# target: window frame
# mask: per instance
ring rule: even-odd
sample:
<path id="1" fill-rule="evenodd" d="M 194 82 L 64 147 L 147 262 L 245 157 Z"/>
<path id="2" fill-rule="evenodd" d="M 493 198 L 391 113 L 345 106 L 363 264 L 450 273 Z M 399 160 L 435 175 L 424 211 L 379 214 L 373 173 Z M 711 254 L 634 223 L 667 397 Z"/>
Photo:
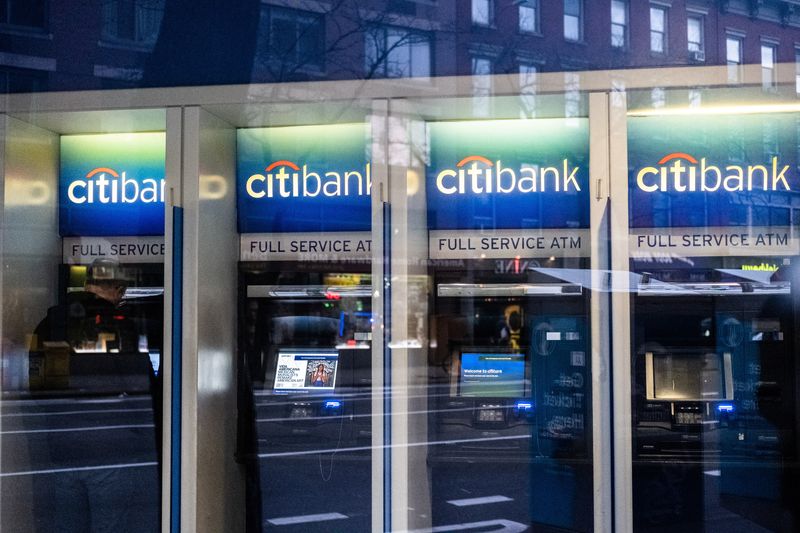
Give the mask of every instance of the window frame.
<path id="1" fill-rule="evenodd" d="M 610 4 L 611 26 L 611 47 L 618 50 L 628 48 L 629 44 L 629 33 L 630 17 L 629 0 L 611 0 Z M 621 5 L 624 18 L 623 23 L 614 22 L 614 7 L 615 3 Z M 614 27 L 622 27 L 622 40 L 621 44 L 616 44 L 614 38 Z"/>
<path id="2" fill-rule="evenodd" d="M 690 54 L 694 52 L 699 52 L 704 56 L 706 51 L 705 34 L 705 29 L 704 27 L 705 19 L 704 15 L 696 13 L 689 13 L 687 16 L 687 50 Z M 696 21 L 698 25 L 699 39 L 698 41 L 692 41 L 691 39 L 689 30 L 691 21 Z M 697 45 L 697 49 L 693 49 L 693 45 Z"/>
<path id="3" fill-rule="evenodd" d="M 649 4 L 649 33 L 650 39 L 649 50 L 652 55 L 664 56 L 668 54 L 668 33 L 669 29 L 668 24 L 668 7 L 660 4 Z M 662 18 L 662 30 L 654 30 L 653 17 L 654 13 L 660 13 Z M 654 35 L 659 35 L 661 39 L 661 50 L 654 49 L 653 44 L 653 39 Z"/>
<path id="4" fill-rule="evenodd" d="M 295 65 L 304 70 L 324 71 L 325 67 L 324 53 L 319 55 L 319 61 L 310 61 L 300 57 L 301 54 L 299 44 L 303 35 L 307 30 L 297 34 L 294 43 L 291 53 L 293 57 L 288 57 L 288 53 L 279 52 L 273 44 L 273 37 L 276 33 L 272 27 L 276 18 L 291 19 L 296 29 L 300 27 L 299 21 L 305 18 L 313 22 L 303 27 L 306 28 L 311 25 L 320 25 L 320 43 L 324 49 L 326 32 L 324 15 L 320 14 L 315 18 L 315 13 L 286 7 L 263 4 L 262 9 L 266 10 L 266 42 L 269 47 L 265 56 L 269 61 L 280 61 Z"/>
<path id="5" fill-rule="evenodd" d="M 518 31 L 521 33 L 531 35 L 541 35 L 540 17 L 541 11 L 541 5 L 540 0 L 520 0 L 518 7 Z M 523 16 L 522 14 L 523 10 L 533 10 L 533 29 L 526 29 L 522 27 Z"/>
<path id="6" fill-rule="evenodd" d="M 471 12 L 471 25 L 478 27 L 492 27 L 495 21 L 494 12 L 495 9 L 494 0 L 470 0 Z M 486 11 L 485 15 L 487 19 L 485 21 L 476 19 L 476 14 L 480 16 L 482 12 L 477 10 L 477 2 L 482 2 L 485 6 Z"/>
<path id="7" fill-rule="evenodd" d="M 384 79 L 422 79 L 432 77 L 434 61 L 433 54 L 433 42 L 430 33 L 410 28 L 392 25 L 374 25 L 365 32 L 365 51 L 364 56 L 365 70 L 369 69 L 373 64 L 369 56 L 369 38 L 377 45 L 376 36 L 380 32 L 381 45 L 385 51 L 384 56 L 373 71 L 373 78 Z M 394 72 L 390 72 L 390 56 L 392 51 L 387 49 L 387 44 L 391 31 L 402 31 L 404 35 L 401 40 L 410 36 L 414 36 L 406 42 L 397 46 L 396 50 L 407 48 L 409 54 L 408 75 L 394 75 Z M 428 48 L 427 75 L 414 74 L 413 51 L 413 46 L 423 40 Z M 415 41 L 418 37 L 421 41 Z"/>
<path id="8" fill-rule="evenodd" d="M 563 26 L 563 34 L 564 40 L 568 42 L 579 43 L 584 42 L 584 18 L 585 8 L 583 0 L 563 0 L 563 16 L 562 20 Z M 567 35 L 567 17 L 577 19 L 577 37 L 573 38 Z M 569 13 L 567 11 L 567 6 L 568 2 L 574 2 L 577 7 L 577 14 Z"/>

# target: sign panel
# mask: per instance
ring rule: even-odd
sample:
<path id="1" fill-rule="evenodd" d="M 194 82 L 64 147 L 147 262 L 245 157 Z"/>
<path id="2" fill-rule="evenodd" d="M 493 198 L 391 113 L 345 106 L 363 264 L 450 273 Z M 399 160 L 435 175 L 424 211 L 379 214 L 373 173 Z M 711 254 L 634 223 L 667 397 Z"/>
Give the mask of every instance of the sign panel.
<path id="1" fill-rule="evenodd" d="M 90 264 L 97 259 L 111 259 L 123 263 L 163 263 L 165 254 L 165 242 L 163 236 L 155 236 L 151 237 L 67 237 L 62 240 L 63 264 Z"/>
<path id="2" fill-rule="evenodd" d="M 165 134 L 161 132 L 144 133 L 88 135 L 66 135 L 61 137 L 59 191 L 59 222 L 60 234 L 65 237 L 80 236 L 145 236 L 164 235 L 165 151 Z"/>
<path id="3" fill-rule="evenodd" d="M 668 254 L 675 254 L 683 256 L 760 256 L 771 255 L 786 256 L 800 254 L 800 238 L 795 228 L 787 226 L 774 227 L 721 227 L 699 228 L 695 227 L 671 228 L 633 228 L 629 237 L 631 256 L 637 259 Z"/>
<path id="4" fill-rule="evenodd" d="M 796 130 L 796 114 L 766 114 L 762 115 L 737 115 L 704 117 L 702 121 L 685 117 L 631 117 L 628 122 L 630 227 L 634 228 L 762 226 L 767 227 L 792 225 L 790 214 L 791 199 L 797 196 L 800 186 L 797 171 L 797 149 L 793 141 Z"/>
<path id="5" fill-rule="evenodd" d="M 243 234 L 348 231 L 369 231 L 371 227 L 371 193 L 372 170 L 368 155 L 370 145 L 368 125 L 364 124 L 324 125 L 242 129 L 237 131 L 237 199 L 239 232 Z"/>
<path id="6" fill-rule="evenodd" d="M 323 233 L 311 232 L 298 233 L 245 234 L 240 236 L 240 261 L 289 261 L 354 260 L 369 260 L 371 256 L 371 232 L 327 232 Z"/>
<path id="7" fill-rule="evenodd" d="M 588 120 L 584 118 L 564 119 L 500 120 L 441 122 L 429 123 L 430 159 L 426 179 L 430 256 L 434 259 L 468 258 L 541 257 L 559 255 L 579 256 L 588 254 L 589 196 L 589 159 Z"/>
<path id="8" fill-rule="evenodd" d="M 433 230 L 429 232 L 429 250 L 431 259 L 464 259 L 485 258 L 494 259 L 514 257 L 539 258 L 555 256 L 560 257 L 588 257 L 590 249 L 589 229 L 529 229 L 531 230 L 449 231 Z"/>

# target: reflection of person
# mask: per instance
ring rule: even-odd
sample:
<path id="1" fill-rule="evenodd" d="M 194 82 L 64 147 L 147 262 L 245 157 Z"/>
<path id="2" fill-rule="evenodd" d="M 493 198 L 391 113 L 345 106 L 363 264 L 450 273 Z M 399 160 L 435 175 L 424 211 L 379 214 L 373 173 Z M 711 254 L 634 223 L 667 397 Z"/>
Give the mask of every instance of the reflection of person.
<path id="1" fill-rule="evenodd" d="M 329 374 L 326 370 L 324 365 L 320 363 L 317 366 L 315 371 L 311 375 L 310 381 L 312 386 L 317 387 L 323 387 L 328 385 L 329 379 Z"/>
<path id="2" fill-rule="evenodd" d="M 126 352 L 134 352 L 138 350 L 138 334 L 132 321 L 127 317 L 121 304 L 127 288 L 127 282 L 118 264 L 109 260 L 96 260 L 88 269 L 84 290 L 68 293 L 65 302 L 49 309 L 46 317 L 37 327 L 35 331 L 38 347 L 42 347 L 44 342 L 66 342 L 73 351 Z"/>

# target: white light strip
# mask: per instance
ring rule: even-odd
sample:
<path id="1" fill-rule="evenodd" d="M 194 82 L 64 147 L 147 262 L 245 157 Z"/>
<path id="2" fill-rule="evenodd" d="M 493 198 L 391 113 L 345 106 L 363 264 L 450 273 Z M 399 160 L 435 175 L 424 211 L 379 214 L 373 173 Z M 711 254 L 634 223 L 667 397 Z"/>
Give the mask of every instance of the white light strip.
<path id="1" fill-rule="evenodd" d="M 632 110 L 627 113 L 628 116 L 635 117 L 668 116 L 687 116 L 710 115 L 734 115 L 755 114 L 800 112 L 800 103 L 788 103 L 786 104 L 750 104 L 719 106 L 705 106 L 689 107 L 657 108 Z"/>

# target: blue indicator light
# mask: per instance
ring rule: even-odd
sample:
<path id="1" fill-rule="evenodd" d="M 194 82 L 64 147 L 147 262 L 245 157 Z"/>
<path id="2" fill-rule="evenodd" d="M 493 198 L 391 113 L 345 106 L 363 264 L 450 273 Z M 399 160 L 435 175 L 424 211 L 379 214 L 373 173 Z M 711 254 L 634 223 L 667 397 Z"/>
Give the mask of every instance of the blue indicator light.
<path id="1" fill-rule="evenodd" d="M 326 400 L 324 403 L 324 407 L 327 409 L 339 409 L 341 406 L 341 402 L 337 400 Z"/>
<path id="2" fill-rule="evenodd" d="M 533 410 L 533 402 L 525 400 L 520 400 L 515 403 L 514 408 L 515 413 L 519 416 L 523 414 L 531 413 Z"/>
<path id="3" fill-rule="evenodd" d="M 725 412 L 729 413 L 734 411 L 735 410 L 734 405 L 730 404 L 721 404 L 716 408 L 721 412 Z"/>

